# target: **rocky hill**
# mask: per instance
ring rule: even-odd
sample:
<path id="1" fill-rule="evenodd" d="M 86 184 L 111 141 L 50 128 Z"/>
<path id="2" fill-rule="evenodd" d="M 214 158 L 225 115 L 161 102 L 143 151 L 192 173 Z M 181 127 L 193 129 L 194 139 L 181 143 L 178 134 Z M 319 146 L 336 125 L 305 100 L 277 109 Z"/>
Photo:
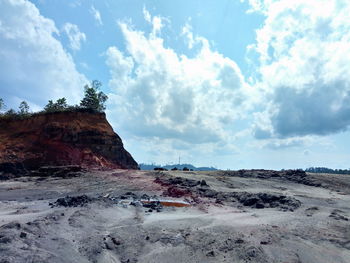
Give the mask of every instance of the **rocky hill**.
<path id="1" fill-rule="evenodd" d="M 79 165 L 87 167 L 101 167 L 118 168 L 137 169 L 138 165 L 129 153 L 125 150 L 121 139 L 113 130 L 111 126 L 108 122 L 104 113 L 97 113 L 76 111 L 78 112 L 63 112 L 36 114 L 30 117 L 23 119 L 7 119 L 0 120 L 0 171 L 16 173 L 21 170 L 31 170 L 36 169 L 42 166 L 53 165 Z"/>

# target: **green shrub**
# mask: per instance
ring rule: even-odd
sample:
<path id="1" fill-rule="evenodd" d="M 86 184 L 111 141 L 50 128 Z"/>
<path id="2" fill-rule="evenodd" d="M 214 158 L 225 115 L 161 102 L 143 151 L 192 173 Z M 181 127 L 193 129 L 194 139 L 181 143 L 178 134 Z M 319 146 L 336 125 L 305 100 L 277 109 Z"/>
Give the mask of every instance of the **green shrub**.
<path id="1" fill-rule="evenodd" d="M 55 103 L 51 100 L 49 100 L 47 105 L 44 107 L 44 111 L 47 112 L 58 112 L 67 110 L 70 106 L 68 106 L 66 99 L 66 98 L 62 97 L 64 98 L 57 99 Z"/>
<path id="2" fill-rule="evenodd" d="M 22 101 L 20 104 L 19 109 L 21 110 L 17 113 L 21 116 L 28 116 L 29 114 L 29 106 L 26 101 Z"/>
<path id="3" fill-rule="evenodd" d="M 87 109 L 90 109 L 96 112 L 102 112 L 106 109 L 105 104 L 108 98 L 108 96 L 101 91 L 99 91 L 99 90 L 102 85 L 101 81 L 96 80 L 92 81 L 91 86 L 87 85 L 84 87 L 85 91 L 85 94 L 83 99 L 81 100 L 80 107 Z"/>

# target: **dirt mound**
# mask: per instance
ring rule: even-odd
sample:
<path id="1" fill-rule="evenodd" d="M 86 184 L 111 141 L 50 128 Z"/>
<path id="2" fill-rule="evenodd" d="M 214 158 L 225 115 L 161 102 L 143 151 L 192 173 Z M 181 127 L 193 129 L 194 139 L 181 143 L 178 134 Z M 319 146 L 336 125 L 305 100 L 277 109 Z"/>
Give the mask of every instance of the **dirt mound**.
<path id="1" fill-rule="evenodd" d="M 167 176 L 164 174 L 162 174 L 162 177 L 157 177 L 155 180 L 155 182 L 165 186 L 174 185 L 176 185 L 184 187 L 206 186 L 208 186 L 205 180 L 195 180 L 179 177 L 171 177 Z"/>
<path id="2" fill-rule="evenodd" d="M 301 206 L 301 202 L 294 198 L 283 195 L 278 195 L 267 193 L 259 193 L 237 192 L 220 192 L 210 189 L 206 189 L 200 188 L 196 190 L 201 196 L 209 198 L 215 198 L 217 203 L 227 203 L 238 202 L 244 206 L 260 209 L 267 208 L 277 208 L 283 211 L 293 211 Z"/>
<path id="3" fill-rule="evenodd" d="M 221 171 L 219 175 L 226 176 L 233 176 L 247 178 L 270 179 L 284 180 L 302 184 L 306 185 L 318 187 L 322 185 L 309 176 L 305 171 L 297 169 L 298 170 L 284 170 L 280 171 L 270 170 L 256 169 L 251 170 L 247 170 L 229 171 Z"/>
<path id="4" fill-rule="evenodd" d="M 294 198 L 289 197 L 282 195 L 276 195 L 265 193 L 257 193 L 257 194 L 242 192 L 228 193 L 228 197 L 232 196 L 236 198 L 239 202 L 246 206 L 259 209 L 266 208 L 278 208 L 284 211 L 293 211 L 301 206 L 301 202 Z"/>

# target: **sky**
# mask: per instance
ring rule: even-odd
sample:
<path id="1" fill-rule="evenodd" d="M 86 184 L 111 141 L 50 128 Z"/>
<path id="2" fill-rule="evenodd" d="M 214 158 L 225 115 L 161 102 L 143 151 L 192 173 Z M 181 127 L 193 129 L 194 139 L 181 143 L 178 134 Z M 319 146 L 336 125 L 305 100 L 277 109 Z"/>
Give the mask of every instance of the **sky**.
<path id="1" fill-rule="evenodd" d="M 70 104 L 78 104 L 83 95 L 83 86 L 95 79 L 102 81 L 102 91 L 108 95 L 106 115 L 115 132 L 121 136 L 125 147 L 139 163 L 174 164 L 181 156 L 181 162 L 201 166 L 212 166 L 222 169 L 260 168 L 269 169 L 305 168 L 315 166 L 346 169 L 350 167 L 350 18 L 350 2 L 346 0 L 175 0 L 31 0 L 0 0 L 0 98 L 4 99 L 7 108 L 17 108 L 21 101 L 26 100 L 33 111 L 41 110 L 50 99 L 66 98 Z"/>

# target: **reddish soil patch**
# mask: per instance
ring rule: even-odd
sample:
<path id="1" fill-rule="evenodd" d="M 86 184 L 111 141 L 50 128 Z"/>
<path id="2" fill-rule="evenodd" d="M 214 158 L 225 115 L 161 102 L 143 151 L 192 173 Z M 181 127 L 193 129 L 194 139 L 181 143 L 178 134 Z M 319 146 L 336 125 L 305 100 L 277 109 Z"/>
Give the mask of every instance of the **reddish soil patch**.
<path id="1" fill-rule="evenodd" d="M 189 190 L 180 188 L 175 186 L 171 186 L 165 191 L 164 191 L 163 195 L 164 195 L 177 198 L 188 196 L 191 196 L 191 192 Z"/>

